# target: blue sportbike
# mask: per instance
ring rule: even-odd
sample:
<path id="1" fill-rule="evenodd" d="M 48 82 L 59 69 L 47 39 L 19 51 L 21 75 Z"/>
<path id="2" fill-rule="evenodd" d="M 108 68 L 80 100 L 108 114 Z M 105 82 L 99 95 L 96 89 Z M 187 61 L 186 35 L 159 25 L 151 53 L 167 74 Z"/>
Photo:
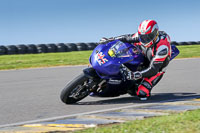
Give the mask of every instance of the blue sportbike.
<path id="1" fill-rule="evenodd" d="M 136 95 L 136 90 L 138 85 L 140 84 L 141 80 L 127 80 L 125 74 L 124 68 L 127 68 L 134 72 L 134 71 L 138 71 L 142 70 L 147 67 L 144 55 L 141 52 L 139 48 L 131 44 L 122 42 L 120 40 L 116 40 L 105 44 L 101 44 L 96 47 L 93 51 L 89 59 L 91 66 L 83 70 L 83 73 L 82 73 L 66 85 L 66 86 L 62 91 L 60 97 L 62 101 L 67 104 L 72 104 L 77 102 L 81 100 L 89 95 L 93 96 L 106 97 L 110 97 L 119 96 L 125 94 L 129 94 L 132 96 Z M 171 56 L 171 60 L 177 56 L 179 52 L 175 45 L 171 45 L 172 52 Z"/>

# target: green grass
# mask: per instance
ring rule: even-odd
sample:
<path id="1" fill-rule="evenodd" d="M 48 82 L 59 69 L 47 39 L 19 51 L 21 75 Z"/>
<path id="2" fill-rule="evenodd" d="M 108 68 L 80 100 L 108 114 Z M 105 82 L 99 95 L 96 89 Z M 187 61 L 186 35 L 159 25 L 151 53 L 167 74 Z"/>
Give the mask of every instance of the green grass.
<path id="1" fill-rule="evenodd" d="M 187 58 L 196 57 L 200 57 L 200 45 L 187 45 L 183 46 L 178 46 L 177 48 L 179 49 L 180 53 L 176 58 Z"/>
<path id="2" fill-rule="evenodd" d="M 200 110 L 196 110 L 194 111 L 188 111 L 184 113 L 170 115 L 168 116 L 163 116 L 157 117 L 147 118 L 143 120 L 137 120 L 120 124 L 109 125 L 107 126 L 102 126 L 79 131 L 75 132 L 76 133 L 200 133 Z"/>
<path id="3" fill-rule="evenodd" d="M 75 52 L 55 53 L 38 54 L 34 54 L 16 55 L 6 55 L 0 56 L 0 70 L 11 69 L 18 69 L 26 68 L 43 67 L 56 66 L 71 65 L 82 65 L 89 64 L 89 56 L 91 55 L 92 51 L 77 51 Z M 200 57 L 200 45 L 191 45 L 189 46 L 178 46 L 179 51 L 180 49 L 180 53 L 177 58 L 183 58 Z"/>
<path id="4" fill-rule="evenodd" d="M 0 70 L 9 69 L 18 69 L 24 68 L 43 67 L 55 66 L 70 65 L 79 65 L 88 64 L 89 62 L 89 57 L 92 52 L 93 51 L 78 51 L 76 52 L 55 53 L 37 54 L 13 55 L 6 55 L 0 56 Z"/>

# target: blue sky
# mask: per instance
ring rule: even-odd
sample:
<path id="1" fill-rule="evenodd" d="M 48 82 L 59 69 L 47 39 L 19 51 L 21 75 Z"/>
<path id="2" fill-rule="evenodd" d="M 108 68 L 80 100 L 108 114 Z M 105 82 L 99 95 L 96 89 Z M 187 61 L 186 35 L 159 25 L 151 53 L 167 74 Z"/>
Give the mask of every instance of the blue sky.
<path id="1" fill-rule="evenodd" d="M 19 44 L 33 44 L 46 43 L 91 42 L 97 42 L 102 37 L 108 37 L 117 36 L 123 34 L 135 33 L 141 21 L 148 19 L 153 19 L 157 21 L 160 29 L 166 31 L 170 36 L 172 41 L 200 41 L 200 0 L 168 0 L 164 1 L 160 0 L 91 0 L 0 0 L 0 45 Z"/>

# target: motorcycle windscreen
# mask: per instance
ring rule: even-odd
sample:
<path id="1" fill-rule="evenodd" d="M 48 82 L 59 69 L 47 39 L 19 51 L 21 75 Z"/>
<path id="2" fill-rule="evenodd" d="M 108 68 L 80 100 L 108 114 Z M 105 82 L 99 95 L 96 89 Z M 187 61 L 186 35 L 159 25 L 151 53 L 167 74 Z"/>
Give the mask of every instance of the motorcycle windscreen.
<path id="1" fill-rule="evenodd" d="M 129 49 L 131 47 L 129 47 L 124 43 L 120 41 L 118 41 L 109 49 L 108 54 L 112 57 L 120 58 L 127 57 L 132 57 L 133 56 Z M 110 52 L 111 51 L 113 52 Z M 111 53 L 113 54 L 110 54 Z"/>
<path id="2" fill-rule="evenodd" d="M 130 45 L 124 43 L 118 40 L 111 42 L 107 44 L 99 45 L 95 48 L 90 58 L 90 62 L 94 69 L 100 73 L 107 75 L 116 75 L 119 73 L 119 69 L 122 63 L 131 62 L 129 61 L 133 60 L 133 56 L 131 52 L 130 51 Z"/>

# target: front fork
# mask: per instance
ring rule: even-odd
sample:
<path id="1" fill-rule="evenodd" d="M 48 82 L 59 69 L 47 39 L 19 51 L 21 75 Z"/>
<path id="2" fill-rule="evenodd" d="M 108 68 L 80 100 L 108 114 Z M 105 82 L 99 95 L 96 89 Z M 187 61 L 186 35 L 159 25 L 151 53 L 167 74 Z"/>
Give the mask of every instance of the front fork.
<path id="1" fill-rule="evenodd" d="M 88 77 L 90 79 L 97 80 L 101 78 L 97 75 L 97 74 L 95 70 L 96 69 L 94 69 L 91 67 L 84 69 L 83 72 L 87 78 Z"/>
<path id="2" fill-rule="evenodd" d="M 97 74 L 95 70 L 96 69 L 94 69 L 91 67 L 84 69 L 83 72 L 85 75 L 85 76 L 89 78 L 89 81 L 87 87 L 88 87 L 90 92 L 95 91 L 96 91 L 97 87 L 98 89 L 99 84 L 101 81 L 101 79 Z"/>

